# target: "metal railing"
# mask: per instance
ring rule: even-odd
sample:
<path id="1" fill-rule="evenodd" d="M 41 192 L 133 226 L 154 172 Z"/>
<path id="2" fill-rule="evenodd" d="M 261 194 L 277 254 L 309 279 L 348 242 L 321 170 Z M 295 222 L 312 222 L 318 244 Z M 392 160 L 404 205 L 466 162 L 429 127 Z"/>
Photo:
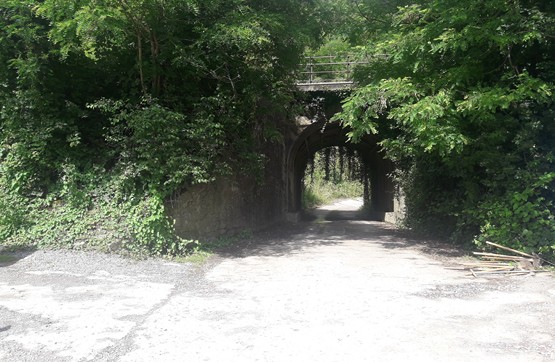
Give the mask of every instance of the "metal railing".
<path id="1" fill-rule="evenodd" d="M 349 85 L 353 84 L 352 76 L 354 68 L 360 64 L 367 64 L 369 61 L 363 61 L 351 55 L 339 54 L 338 55 L 314 56 L 305 58 L 306 62 L 301 65 L 300 78 L 297 82 L 297 86 L 324 85 L 341 85 L 339 84 Z"/>

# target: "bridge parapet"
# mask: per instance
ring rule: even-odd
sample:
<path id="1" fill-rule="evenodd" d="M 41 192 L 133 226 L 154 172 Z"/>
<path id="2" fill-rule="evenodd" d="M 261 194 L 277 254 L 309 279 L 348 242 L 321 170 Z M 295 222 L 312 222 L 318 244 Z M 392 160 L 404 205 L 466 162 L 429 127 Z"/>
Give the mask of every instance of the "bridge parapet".
<path id="1" fill-rule="evenodd" d="M 318 91 L 341 90 L 349 89 L 354 86 L 354 82 L 352 78 L 354 68 L 360 64 L 367 64 L 368 61 L 355 56 L 351 54 L 336 54 L 338 55 L 314 56 L 305 58 L 306 62 L 300 65 L 302 70 L 299 73 L 300 77 L 296 84 L 299 89 L 303 91 Z"/>

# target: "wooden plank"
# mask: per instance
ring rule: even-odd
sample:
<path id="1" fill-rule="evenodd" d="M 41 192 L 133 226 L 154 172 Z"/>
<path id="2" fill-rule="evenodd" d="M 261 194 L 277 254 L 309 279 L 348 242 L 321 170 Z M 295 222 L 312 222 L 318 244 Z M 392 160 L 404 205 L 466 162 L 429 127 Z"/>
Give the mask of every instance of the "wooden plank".
<path id="1" fill-rule="evenodd" d="M 491 245 L 504 250 L 512 252 L 519 255 L 524 256 L 531 258 L 535 258 L 532 255 L 504 246 L 497 244 L 492 242 L 486 241 L 486 244 Z"/>
<path id="2" fill-rule="evenodd" d="M 478 262 L 460 263 L 460 265 L 470 265 L 468 266 L 477 265 L 511 265 L 510 261 L 476 261 Z"/>
<path id="3" fill-rule="evenodd" d="M 477 271 L 474 273 L 478 275 L 491 274 L 532 274 L 536 271 L 518 270 L 509 270 L 507 271 L 485 271 L 479 272 L 481 271 Z"/>
<path id="4" fill-rule="evenodd" d="M 490 258 L 494 258 L 507 260 L 511 260 L 520 261 L 525 259 L 526 258 L 515 256 L 507 255 L 490 253 L 480 252 L 473 252 L 474 255 L 477 255 Z"/>
<path id="5" fill-rule="evenodd" d="M 516 267 L 510 266 L 504 266 L 500 267 L 479 267 L 473 268 L 471 269 L 478 270 L 512 270 Z"/>

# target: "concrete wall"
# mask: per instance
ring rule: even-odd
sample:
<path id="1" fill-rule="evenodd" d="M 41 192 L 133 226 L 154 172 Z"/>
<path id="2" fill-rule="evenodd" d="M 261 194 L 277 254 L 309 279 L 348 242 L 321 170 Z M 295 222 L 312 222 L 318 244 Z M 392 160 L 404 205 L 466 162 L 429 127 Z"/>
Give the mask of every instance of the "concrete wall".
<path id="1" fill-rule="evenodd" d="M 211 183 L 192 186 L 175 200 L 169 203 L 169 214 L 175 221 L 175 226 L 177 234 L 185 238 L 202 239 L 212 238 L 224 234 L 231 234 L 246 230 L 254 230 L 271 224 L 280 218 L 281 206 L 279 200 L 268 200 L 250 180 L 242 181 L 232 178 L 223 178 Z M 275 194 L 279 194 L 277 190 Z"/>
<path id="2" fill-rule="evenodd" d="M 401 225 L 404 221 L 406 214 L 405 197 L 402 190 L 397 185 L 397 189 L 393 201 L 393 211 L 385 213 L 384 221 L 390 223 L 397 225 Z"/>
<path id="3" fill-rule="evenodd" d="M 266 161 L 263 176 L 257 181 L 255 175 L 238 174 L 234 176 L 222 177 L 211 183 L 191 186 L 176 198 L 167 202 L 168 215 L 175 220 L 176 234 L 184 238 L 205 240 L 210 239 L 226 234 L 232 234 L 247 230 L 259 230 L 284 220 L 287 201 L 285 171 L 285 156 L 287 147 L 286 143 L 271 143 L 264 145 Z"/>

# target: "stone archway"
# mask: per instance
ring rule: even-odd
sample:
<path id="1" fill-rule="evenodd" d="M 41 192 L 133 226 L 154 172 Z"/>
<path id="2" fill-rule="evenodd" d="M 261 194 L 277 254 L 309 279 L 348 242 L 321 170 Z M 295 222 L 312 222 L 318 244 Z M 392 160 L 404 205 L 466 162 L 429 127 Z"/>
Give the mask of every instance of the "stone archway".
<path id="1" fill-rule="evenodd" d="M 288 212 L 291 218 L 296 218 L 301 209 L 302 189 L 302 181 L 307 163 L 311 154 L 321 149 L 333 146 L 344 146 L 359 151 L 363 161 L 370 171 L 370 177 L 371 193 L 370 202 L 371 217 L 376 220 L 385 221 L 386 213 L 395 211 L 394 206 L 395 186 L 389 175 L 394 169 L 393 164 L 384 158 L 377 143 L 379 139 L 374 135 L 366 135 L 357 143 L 349 143 L 347 135 L 349 131 L 336 122 L 319 121 L 305 126 L 301 126 L 302 130 L 289 150 L 287 165 Z"/>

